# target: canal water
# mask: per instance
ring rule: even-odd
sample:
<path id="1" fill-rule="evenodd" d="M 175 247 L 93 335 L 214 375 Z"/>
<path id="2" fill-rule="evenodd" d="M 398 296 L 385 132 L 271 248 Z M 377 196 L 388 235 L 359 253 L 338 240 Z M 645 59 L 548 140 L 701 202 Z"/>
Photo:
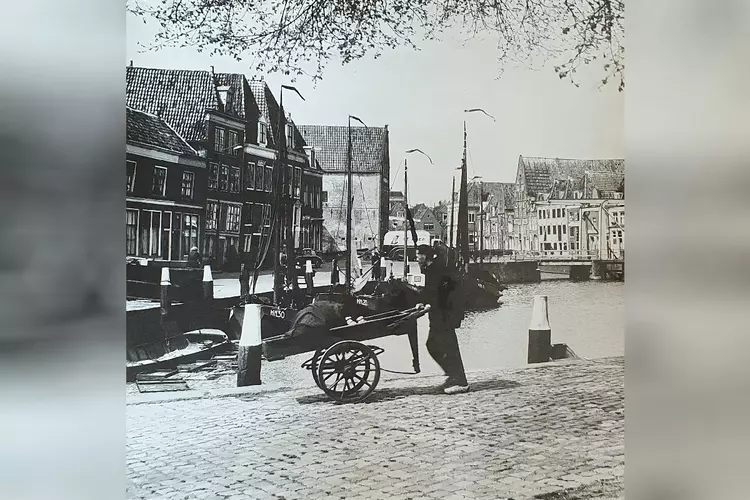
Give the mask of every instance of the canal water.
<path id="1" fill-rule="evenodd" d="M 504 293 L 502 306 L 494 310 L 468 314 L 462 326 L 457 332 L 466 370 L 513 368 L 526 366 L 528 339 L 528 328 L 531 317 L 533 297 L 539 294 L 549 296 L 549 314 L 553 343 L 566 343 L 580 356 L 591 359 L 624 355 L 624 283 L 618 282 L 552 280 L 534 284 L 510 285 Z M 309 355 L 301 355 L 269 363 L 263 362 L 263 382 L 278 383 L 293 387 L 303 387 L 313 385 L 310 373 L 299 366 Z M 406 336 L 377 339 L 370 343 L 386 349 L 379 357 L 382 368 L 395 371 L 412 372 L 412 358 L 408 340 Z M 425 317 L 419 320 L 420 361 L 423 375 L 438 375 L 443 373 L 426 350 L 425 345 L 430 321 Z M 404 375 L 383 372 L 383 380 Z"/>
<path id="2" fill-rule="evenodd" d="M 503 305 L 498 309 L 468 314 L 462 326 L 457 332 L 466 371 L 522 367 L 526 365 L 529 326 L 534 295 L 547 295 L 549 299 L 549 316 L 553 343 L 566 343 L 580 356 L 590 359 L 624 355 L 624 283 L 618 282 L 552 280 L 534 284 L 509 285 L 503 296 Z M 279 384 L 286 387 L 301 388 L 314 386 L 310 372 L 299 366 L 311 355 L 305 354 L 271 362 L 262 362 L 262 379 L 264 384 Z M 408 338 L 404 336 L 379 338 L 369 343 L 386 349 L 379 357 L 382 369 L 412 373 L 412 358 Z M 419 319 L 419 338 L 422 375 L 441 375 L 442 371 L 429 355 L 425 347 L 429 325 L 428 318 Z M 189 383 L 192 389 L 209 389 L 213 387 L 236 387 L 236 374 L 232 373 L 209 382 L 194 380 Z M 404 378 L 403 374 L 383 372 L 381 380 Z M 128 384 L 128 393 L 137 394 L 137 388 L 132 384 Z"/>

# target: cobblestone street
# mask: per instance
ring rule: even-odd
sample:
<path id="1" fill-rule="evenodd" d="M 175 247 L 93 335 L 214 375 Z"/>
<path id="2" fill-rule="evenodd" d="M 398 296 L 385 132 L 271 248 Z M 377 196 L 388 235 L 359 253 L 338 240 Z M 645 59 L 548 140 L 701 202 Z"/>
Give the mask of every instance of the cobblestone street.
<path id="1" fill-rule="evenodd" d="M 624 358 L 613 358 L 588 362 L 549 364 L 525 369 L 470 373 L 471 393 L 446 397 L 433 389 L 443 380 L 438 377 L 415 377 L 384 381 L 366 403 L 353 405 L 333 404 L 315 388 L 237 396 L 127 405 L 127 498 L 158 499 L 314 499 L 318 498 L 363 499 L 529 499 L 624 499 Z"/>

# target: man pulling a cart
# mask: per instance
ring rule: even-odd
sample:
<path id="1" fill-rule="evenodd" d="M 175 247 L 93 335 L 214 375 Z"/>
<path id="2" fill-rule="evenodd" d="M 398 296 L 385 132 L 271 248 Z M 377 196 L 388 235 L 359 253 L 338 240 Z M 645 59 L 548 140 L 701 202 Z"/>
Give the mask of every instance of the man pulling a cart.
<path id="1" fill-rule="evenodd" d="M 469 388 L 455 330 L 456 326 L 456 319 L 462 314 L 459 309 L 457 297 L 460 292 L 458 279 L 444 260 L 435 258 L 435 249 L 428 245 L 419 245 L 417 250 L 420 267 L 425 276 L 425 285 L 423 291 L 423 301 L 431 306 L 428 314 L 430 327 L 426 346 L 428 351 L 448 377 L 442 387 L 444 394 L 454 394 L 467 392 Z"/>

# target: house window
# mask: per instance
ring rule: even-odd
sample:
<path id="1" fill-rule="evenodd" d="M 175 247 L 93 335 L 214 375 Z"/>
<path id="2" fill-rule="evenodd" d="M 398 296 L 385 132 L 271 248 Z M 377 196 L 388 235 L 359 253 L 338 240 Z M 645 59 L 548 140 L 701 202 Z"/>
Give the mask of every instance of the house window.
<path id="1" fill-rule="evenodd" d="M 131 194 L 134 190 L 135 173 L 136 167 L 136 162 L 132 161 L 126 161 L 127 177 L 127 192 Z"/>
<path id="2" fill-rule="evenodd" d="M 229 141 L 228 149 L 230 154 L 237 157 L 240 153 L 240 148 L 236 149 L 234 148 L 240 144 L 239 139 L 239 135 L 236 131 L 230 130 L 228 135 Z"/>
<path id="3" fill-rule="evenodd" d="M 292 124 L 286 124 L 286 142 L 287 148 L 292 149 L 294 149 L 294 125 Z"/>
<path id="4" fill-rule="evenodd" d="M 264 186 L 263 179 L 264 167 L 261 165 L 256 166 L 254 164 L 251 170 L 251 177 L 249 181 L 252 189 L 263 190 Z"/>
<path id="5" fill-rule="evenodd" d="M 214 133 L 214 151 L 218 153 L 223 153 L 225 148 L 225 129 L 220 127 L 216 127 Z"/>
<path id="6" fill-rule="evenodd" d="M 230 174 L 230 192 L 235 193 L 240 193 L 240 185 L 241 169 L 238 167 L 232 167 Z"/>
<path id="7" fill-rule="evenodd" d="M 144 210 L 141 212 L 140 223 L 140 255 L 154 257 L 160 256 L 160 250 L 161 222 L 162 212 L 158 211 Z"/>
<path id="8" fill-rule="evenodd" d="M 443 222 L 447 222 L 448 218 L 448 214 L 446 213 L 444 213 L 442 214 L 443 218 Z"/>
<path id="9" fill-rule="evenodd" d="M 552 234 L 557 234 L 557 226 L 552 226 Z"/>
<path id="10" fill-rule="evenodd" d="M 241 213 L 241 207 L 238 205 L 227 205 L 229 204 L 221 206 L 222 223 L 223 229 L 229 232 L 239 232 Z"/>
<path id="11" fill-rule="evenodd" d="M 292 166 L 287 166 L 287 188 L 286 190 L 288 195 L 291 196 L 293 195 L 293 191 L 294 183 L 293 185 L 294 170 Z"/>
<path id="12" fill-rule="evenodd" d="M 567 232 L 566 226 L 567 227 L 568 226 L 563 225 L 562 228 L 562 233 L 564 236 Z"/>
<path id="13" fill-rule="evenodd" d="M 273 168 L 269 166 L 265 166 L 265 175 L 263 181 L 264 183 L 265 191 L 270 192 L 272 191 L 273 177 Z M 256 183 L 256 188 L 260 185 Z"/>
<path id="14" fill-rule="evenodd" d="M 538 212 L 539 216 L 540 219 L 544 218 L 543 215 L 544 217 L 544 212 L 545 211 L 541 210 Z"/>
<path id="15" fill-rule="evenodd" d="M 160 196 L 165 196 L 167 169 L 164 167 L 155 166 L 154 169 L 152 189 L 152 194 Z"/>
<path id="16" fill-rule="evenodd" d="M 434 229 L 434 224 L 432 223 L 425 223 L 424 226 L 424 230 L 429 231 L 433 231 Z"/>
<path id="17" fill-rule="evenodd" d="M 181 191 L 181 197 L 189 199 L 193 199 L 194 193 L 194 173 L 190 171 L 184 171 L 183 174 L 182 184 Z"/>
<path id="18" fill-rule="evenodd" d="M 182 240 L 181 253 L 180 257 L 187 257 L 190 248 L 198 246 L 199 238 L 198 227 L 199 229 L 199 217 L 196 215 L 184 214 L 182 222 Z M 179 221 L 176 221 L 176 225 L 179 229 Z M 174 258 L 178 256 L 173 256 Z"/>
<path id="19" fill-rule="evenodd" d="M 468 222 L 470 223 L 474 223 L 475 221 L 475 213 L 469 213 L 468 216 Z"/>
<path id="20" fill-rule="evenodd" d="M 208 201 L 206 205 L 206 225 L 205 223 L 206 230 L 216 230 L 217 206 L 216 201 Z"/>
<path id="21" fill-rule="evenodd" d="M 253 163 L 248 163 L 246 167 L 246 171 L 245 182 L 246 189 L 255 189 L 255 185 L 256 165 Z"/>
<path id="22" fill-rule="evenodd" d="M 328 203 L 328 192 L 326 191 L 322 191 L 321 195 L 321 199 L 322 203 Z"/>
<path id="23" fill-rule="evenodd" d="M 301 174 L 302 172 L 300 167 L 294 169 L 294 197 L 296 198 L 300 198 L 301 184 Z"/>
<path id="24" fill-rule="evenodd" d="M 209 164 L 208 187 L 210 189 L 217 189 L 218 183 L 218 176 L 219 168 L 217 164 L 213 163 Z"/>
<path id="25" fill-rule="evenodd" d="M 138 210 L 130 209 L 126 209 L 126 255 L 137 255 L 137 242 Z"/>
<path id="26" fill-rule="evenodd" d="M 267 124 L 263 122 L 259 122 L 258 125 L 258 144 L 265 146 L 267 143 Z"/>
<path id="27" fill-rule="evenodd" d="M 225 165 L 220 165 L 219 184 L 219 191 L 228 191 L 229 173 L 229 167 Z"/>

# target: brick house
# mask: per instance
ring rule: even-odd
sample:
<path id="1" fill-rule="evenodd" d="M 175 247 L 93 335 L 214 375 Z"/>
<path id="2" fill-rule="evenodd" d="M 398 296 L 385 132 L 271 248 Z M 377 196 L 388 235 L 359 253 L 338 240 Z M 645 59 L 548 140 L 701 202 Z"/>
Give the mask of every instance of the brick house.
<path id="1" fill-rule="evenodd" d="M 510 250 L 509 241 L 509 219 L 512 219 L 512 215 L 514 190 L 515 185 L 513 183 L 491 182 L 484 182 L 482 187 L 485 194 L 484 209 L 484 244 L 483 248 L 487 250 Z"/>
<path id="2" fill-rule="evenodd" d="M 386 127 L 352 127 L 352 195 L 354 199 L 352 206 L 352 241 L 356 248 L 369 248 L 382 245 L 382 237 L 388 229 L 390 164 L 388 131 Z M 348 126 L 298 125 L 302 137 L 314 156 L 322 174 L 322 215 L 326 239 L 321 251 L 329 253 L 346 250 L 347 205 L 345 201 L 346 197 L 348 134 Z"/>
<path id="3" fill-rule="evenodd" d="M 162 261 L 186 261 L 190 247 L 199 246 L 202 237 L 207 191 L 207 176 L 205 159 L 201 158 L 195 149 L 160 117 L 127 107 L 126 160 L 127 179 L 126 200 L 126 255 Z"/>
<path id="4" fill-rule="evenodd" d="M 431 242 L 437 239 L 442 239 L 443 227 L 442 222 L 432 209 L 421 203 L 420 203 L 411 208 L 412 215 L 415 221 L 415 226 L 417 230 L 423 230 L 429 232 Z"/>
<path id="5" fill-rule="evenodd" d="M 170 70 L 154 68 L 140 68 L 129 66 L 126 73 L 126 93 L 128 105 L 160 116 L 183 137 L 204 160 L 208 174 L 208 191 L 201 245 L 204 255 L 213 256 L 221 263 L 236 269 L 238 254 L 260 247 L 261 236 L 268 237 L 274 215 L 271 211 L 273 194 L 272 172 L 277 153 L 279 106 L 263 80 L 247 80 L 244 75 L 201 70 Z M 302 170 L 309 169 L 308 159 L 304 152 L 304 141 L 290 120 L 281 139 L 288 145 L 287 167 L 291 172 L 290 181 L 284 189 L 284 201 L 296 215 L 297 220 L 301 219 Z M 265 265 L 270 265 L 274 252 L 270 252 Z M 301 224 L 297 222 L 295 229 L 299 232 Z"/>

